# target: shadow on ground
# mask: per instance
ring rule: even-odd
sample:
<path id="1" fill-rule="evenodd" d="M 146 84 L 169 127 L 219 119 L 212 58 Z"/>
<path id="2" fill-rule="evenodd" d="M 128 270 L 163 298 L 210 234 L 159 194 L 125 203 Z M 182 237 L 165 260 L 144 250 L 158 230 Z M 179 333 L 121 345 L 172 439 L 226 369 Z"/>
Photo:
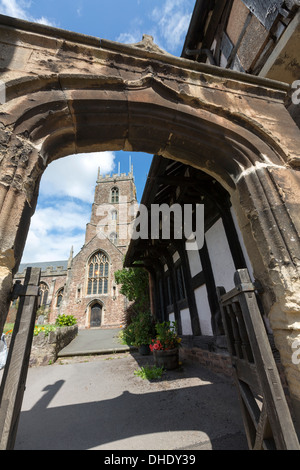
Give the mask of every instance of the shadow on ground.
<path id="1" fill-rule="evenodd" d="M 235 388 L 229 379 L 224 378 L 196 365 L 187 363 L 177 370 L 167 372 L 160 381 L 150 382 L 134 376 L 134 370 L 143 365 L 152 363 L 152 357 L 141 356 L 136 352 L 106 361 L 103 356 L 94 362 L 50 366 L 49 381 L 57 369 L 62 378 L 45 386 L 39 399 L 31 408 L 22 411 L 16 445 L 16 449 L 77 449 L 213 449 L 247 449 Z M 68 403 L 58 399 L 63 390 L 65 395 L 72 392 L 72 381 L 76 384 L 73 373 L 82 374 L 88 373 L 87 368 L 93 373 L 92 365 L 97 368 L 98 374 L 90 375 L 90 382 L 94 381 L 94 395 L 86 394 L 86 401 L 79 403 Z M 68 366 L 73 368 L 69 374 Z M 98 400 L 93 400 L 96 393 Z"/>

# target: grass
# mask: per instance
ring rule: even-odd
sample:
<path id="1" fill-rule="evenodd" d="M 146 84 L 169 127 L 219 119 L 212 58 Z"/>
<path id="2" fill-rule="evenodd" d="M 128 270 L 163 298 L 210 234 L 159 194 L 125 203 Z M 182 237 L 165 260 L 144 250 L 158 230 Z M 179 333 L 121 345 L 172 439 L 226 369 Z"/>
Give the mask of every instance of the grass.
<path id="1" fill-rule="evenodd" d="M 165 368 L 161 367 L 161 368 L 154 365 L 155 366 L 143 366 L 139 369 L 134 371 L 134 375 L 140 377 L 145 380 L 150 380 L 159 379 L 161 378 Z"/>

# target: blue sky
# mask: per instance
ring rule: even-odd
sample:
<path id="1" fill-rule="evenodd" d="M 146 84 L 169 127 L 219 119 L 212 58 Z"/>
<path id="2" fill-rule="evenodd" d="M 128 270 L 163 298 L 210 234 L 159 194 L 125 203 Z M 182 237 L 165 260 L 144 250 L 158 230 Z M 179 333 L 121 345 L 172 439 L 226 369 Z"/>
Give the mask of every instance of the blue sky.
<path id="1" fill-rule="evenodd" d="M 69 156 L 50 164 L 42 178 L 37 209 L 33 218 L 23 257 L 22 262 L 53 261 L 66 259 L 73 244 L 75 253 L 79 251 L 84 242 L 85 227 L 90 218 L 91 207 L 99 165 L 102 173 L 117 173 L 119 161 L 122 172 L 129 172 L 129 157 L 133 165 L 138 201 L 142 195 L 152 156 L 147 154 L 123 152 L 102 152 L 104 153 Z M 131 44 L 141 41 L 144 33 L 152 35 L 155 43 L 168 52 L 176 56 L 180 56 L 194 5 L 196 0 L 0 0 L 0 13 L 19 18 L 114 41 Z"/>

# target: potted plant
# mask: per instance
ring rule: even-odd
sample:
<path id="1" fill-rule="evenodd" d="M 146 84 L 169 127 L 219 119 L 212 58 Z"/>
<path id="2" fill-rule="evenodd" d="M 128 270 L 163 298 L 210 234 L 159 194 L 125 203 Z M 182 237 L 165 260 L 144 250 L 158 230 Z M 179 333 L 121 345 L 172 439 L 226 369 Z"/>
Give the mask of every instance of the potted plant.
<path id="1" fill-rule="evenodd" d="M 178 336 L 177 331 L 177 326 L 176 322 L 171 322 L 167 322 L 159 323 L 155 325 L 155 327 L 157 334 L 155 339 L 152 339 L 150 346 L 150 349 L 153 353 L 154 359 L 156 366 L 165 368 L 169 370 L 177 368 L 179 364 L 179 349 L 181 340 Z"/>
<path id="2" fill-rule="evenodd" d="M 150 312 L 141 312 L 134 318 L 133 323 L 134 346 L 138 347 L 140 354 L 145 355 L 150 354 L 150 350 L 149 347 L 154 330 L 154 326 L 152 318 Z"/>

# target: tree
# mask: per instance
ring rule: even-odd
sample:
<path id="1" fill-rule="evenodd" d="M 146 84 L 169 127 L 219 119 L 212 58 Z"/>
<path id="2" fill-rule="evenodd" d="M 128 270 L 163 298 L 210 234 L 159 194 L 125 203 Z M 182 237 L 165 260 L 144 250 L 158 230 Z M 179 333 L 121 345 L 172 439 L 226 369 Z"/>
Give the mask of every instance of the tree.
<path id="1" fill-rule="evenodd" d="M 142 311 L 150 311 L 149 277 L 148 272 L 143 268 L 125 268 L 115 272 L 115 279 L 117 284 L 121 285 L 120 292 L 127 297 L 128 300 L 135 303 L 131 307 L 136 314 Z"/>

